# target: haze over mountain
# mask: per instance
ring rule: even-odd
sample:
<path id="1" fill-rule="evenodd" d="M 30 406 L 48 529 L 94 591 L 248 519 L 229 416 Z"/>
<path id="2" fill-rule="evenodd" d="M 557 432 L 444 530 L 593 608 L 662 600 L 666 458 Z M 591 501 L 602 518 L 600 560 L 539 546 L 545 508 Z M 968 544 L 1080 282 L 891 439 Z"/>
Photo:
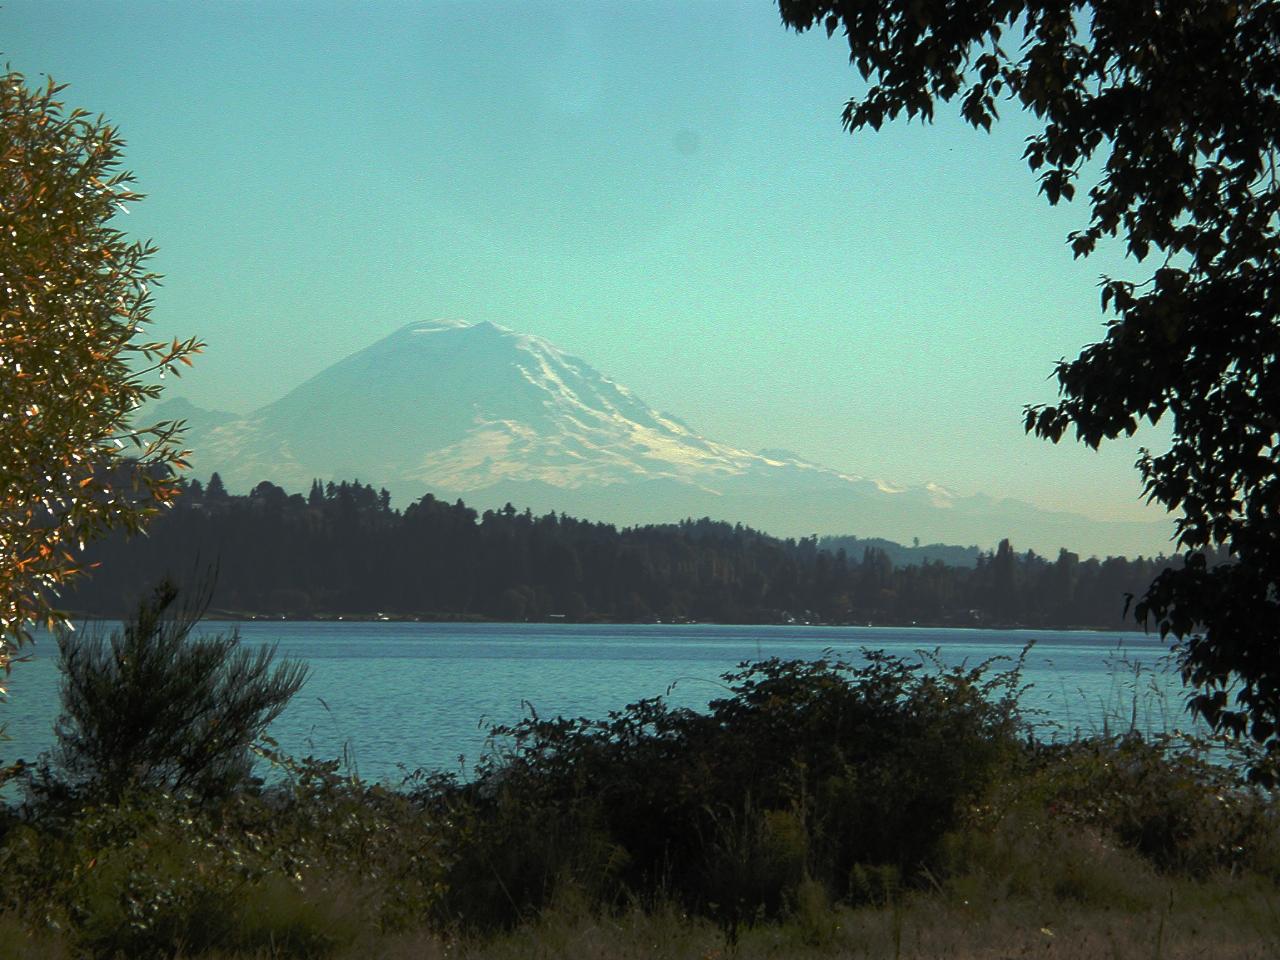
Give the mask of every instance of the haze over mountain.
<path id="1" fill-rule="evenodd" d="M 411 324 L 328 368 L 282 397 L 243 418 L 202 410 L 181 399 L 162 404 L 157 415 L 187 419 L 196 476 L 218 471 L 232 491 L 246 491 L 264 479 L 303 493 L 314 479 L 356 479 L 388 490 L 402 504 L 427 493 L 484 508 L 506 503 L 625 524 L 672 521 L 690 515 L 740 521 L 779 535 L 841 534 L 991 546 L 1007 535 L 1018 547 L 1050 552 L 1063 545 L 1082 552 L 1150 554 L 1168 546 L 1168 526 L 1158 523 L 1100 521 L 979 495 L 959 497 L 937 483 L 905 487 L 825 468 L 784 449 L 754 453 L 702 437 L 672 415 L 658 412 L 625 388 L 543 339 L 492 324 L 436 320 Z"/>

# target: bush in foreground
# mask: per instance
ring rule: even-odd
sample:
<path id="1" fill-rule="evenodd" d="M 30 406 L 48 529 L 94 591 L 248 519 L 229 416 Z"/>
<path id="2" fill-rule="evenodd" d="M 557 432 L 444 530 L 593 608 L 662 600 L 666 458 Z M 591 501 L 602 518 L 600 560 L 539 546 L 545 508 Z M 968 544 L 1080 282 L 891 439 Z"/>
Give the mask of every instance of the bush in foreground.
<path id="1" fill-rule="evenodd" d="M 241 649 L 236 632 L 193 638 L 189 635 L 199 620 L 199 605 L 179 605 L 176 588 L 164 581 L 139 606 L 133 618 L 107 640 L 98 633 L 63 630 L 58 636 L 62 713 L 55 725 L 57 744 L 51 764 L 47 759 L 39 776 L 29 781 L 33 790 L 48 799 L 56 793 L 114 802 L 130 791 L 168 791 L 209 798 L 227 795 L 246 781 L 252 766 L 251 748 L 305 682 L 307 670 L 302 663 L 287 661 L 273 666 L 274 648 Z"/>
<path id="2" fill-rule="evenodd" d="M 660 699 L 639 702 L 600 721 L 533 718 L 493 732 L 503 748 L 482 764 L 476 782 L 454 792 L 467 829 L 455 855 L 446 909 L 451 916 L 484 924 L 513 922 L 540 909 L 561 882 L 572 881 L 607 903 L 663 891 L 687 908 L 716 917 L 729 927 L 788 910 L 804 880 L 818 881 L 834 899 L 854 901 L 881 897 L 903 877 L 911 879 L 936 862 L 940 841 L 968 808 L 1008 771 L 1018 755 L 1021 729 L 1015 702 L 1016 670 L 988 677 L 986 668 L 929 671 L 894 657 L 869 652 L 863 666 L 833 660 L 748 662 L 724 677 L 728 696 L 711 702 L 708 713 L 669 709 Z"/>

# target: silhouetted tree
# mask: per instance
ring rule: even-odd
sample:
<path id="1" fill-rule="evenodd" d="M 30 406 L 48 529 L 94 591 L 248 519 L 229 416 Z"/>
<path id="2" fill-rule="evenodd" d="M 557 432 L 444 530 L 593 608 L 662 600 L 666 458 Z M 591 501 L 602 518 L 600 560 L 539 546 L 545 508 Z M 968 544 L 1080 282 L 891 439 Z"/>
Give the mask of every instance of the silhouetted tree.
<path id="1" fill-rule="evenodd" d="M 210 502 L 225 501 L 228 495 L 224 484 L 218 472 L 213 472 L 210 478 L 205 493 L 205 499 Z"/>
<path id="2" fill-rule="evenodd" d="M 434 617 L 476 616 L 524 620 L 563 614 L 572 619 L 693 619 L 732 622 L 776 622 L 786 616 L 835 622 L 909 623 L 1119 627 L 1124 593 L 1138 590 L 1166 565 L 1164 559 L 1088 561 L 1064 552 L 1053 565 L 1032 552 L 1019 555 L 1007 541 L 973 567 L 932 562 L 894 564 L 887 541 L 864 542 L 861 563 L 812 539 L 779 540 L 745 527 L 703 519 L 620 530 L 555 513 L 539 517 L 511 506 L 478 514 L 463 503 L 448 504 L 428 494 L 399 513 L 368 485 L 343 481 L 333 485 L 334 496 L 304 498 L 263 481 L 247 496 L 225 495 L 216 508 L 185 498 L 155 524 L 150 537 L 127 543 L 113 539 L 95 547 L 89 558 L 104 561 L 100 570 L 67 600 L 78 610 L 118 616 L 122 598 L 134 597 L 160 577 L 190 575 L 192 554 L 221 565 L 213 602 L 222 611 L 297 616 L 386 613 Z"/>
<path id="3" fill-rule="evenodd" d="M 274 649 L 262 647 L 255 652 L 239 648 L 235 632 L 193 639 L 189 635 L 200 619 L 197 608 L 176 606 L 177 590 L 166 581 L 140 604 L 134 617 L 107 640 L 91 632 L 63 631 L 58 639 L 63 711 L 56 724 L 57 745 L 52 770 L 45 768 L 44 785 L 54 784 L 112 801 L 131 788 L 191 791 L 198 795 L 221 794 L 242 782 L 252 767 L 249 748 L 301 687 L 308 672 L 302 663 L 287 661 L 273 666 Z"/>
<path id="4" fill-rule="evenodd" d="M 1143 284 L 1103 277 L 1101 303 L 1109 323 L 1105 338 L 1057 367 L 1060 402 L 1026 409 L 1026 429 L 1057 443 L 1069 430 L 1091 447 L 1136 430 L 1140 420 L 1172 419 L 1170 449 L 1159 455 L 1144 451 L 1138 464 L 1150 499 L 1178 512 L 1176 543 L 1187 552 L 1185 563 L 1160 575 L 1135 607 L 1138 618 L 1177 638 L 1184 678 L 1200 689 L 1190 706 L 1217 728 L 1254 737 L 1280 762 L 1280 472 L 1277 468 L 1277 371 L 1280 367 L 1280 183 L 1274 171 L 1280 131 L 1280 6 L 1271 0 L 931 0 L 778 0 L 784 23 L 800 31 L 820 26 L 846 36 L 851 62 L 869 85 L 843 111 L 850 132 L 902 116 L 932 120 L 937 102 L 959 101 L 960 114 L 974 127 L 991 128 L 999 99 L 1035 114 L 1042 124 L 1022 153 L 1050 204 L 1072 199 L 1082 175 L 1091 177 L 1088 224 L 1067 238 L 1076 257 L 1089 256 L 1104 238 L 1117 237 L 1138 262 L 1154 254 L 1159 264 Z M 1205 553 L 1224 545 L 1231 561 L 1213 566 Z"/>

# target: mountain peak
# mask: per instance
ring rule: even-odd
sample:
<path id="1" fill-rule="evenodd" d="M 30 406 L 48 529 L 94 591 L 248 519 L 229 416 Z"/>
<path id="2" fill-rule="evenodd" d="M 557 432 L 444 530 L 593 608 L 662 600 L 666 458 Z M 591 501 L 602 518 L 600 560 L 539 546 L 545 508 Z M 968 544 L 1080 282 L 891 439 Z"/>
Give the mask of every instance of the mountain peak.
<path id="1" fill-rule="evenodd" d="M 474 350 L 479 343 L 487 345 L 482 349 L 507 351 L 508 358 L 529 349 L 560 354 L 559 350 L 543 338 L 534 335 L 519 333 L 512 329 L 489 320 L 471 321 L 452 318 L 436 318 L 407 324 L 365 350 L 353 355 L 378 354 L 379 344 L 394 352 L 406 347 L 447 353 L 460 350 Z"/>
<path id="2" fill-rule="evenodd" d="M 397 333 L 406 335 L 415 334 L 426 334 L 464 329 L 475 326 L 473 322 L 451 318 L 434 318 L 432 319 L 412 322 L 402 327 Z"/>
<path id="3" fill-rule="evenodd" d="M 970 543 L 991 541 L 1009 532 L 1008 510 L 974 497 L 956 497 L 941 487 L 899 487 L 822 467 L 789 450 L 770 449 L 758 455 L 702 436 L 545 339 L 488 321 L 435 318 L 413 322 L 323 371 L 274 402 L 235 422 L 192 423 L 189 440 L 199 471 L 217 470 L 232 489 L 248 489 L 265 478 L 293 489 L 306 489 L 314 478 L 355 478 L 388 488 L 396 498 L 416 498 L 429 491 L 448 500 L 459 496 L 484 507 L 508 501 L 620 523 L 661 522 L 676 516 L 714 515 L 785 534 L 842 529 L 899 538 L 915 535 Z M 1039 548 L 1053 547 L 1059 530 L 1075 532 L 1079 519 L 1028 515 L 1020 523 L 1020 539 Z"/>
<path id="4" fill-rule="evenodd" d="M 312 476 L 356 475 L 415 497 L 428 490 L 468 496 L 502 483 L 540 484 L 550 489 L 609 488 L 648 482 L 672 482 L 715 495 L 722 489 L 722 481 L 760 469 L 766 462 L 752 454 L 705 438 L 647 406 L 640 398 L 539 336 L 519 333 L 494 322 L 439 318 L 414 322 L 330 367 L 235 427 L 206 436 L 201 453 L 227 477 L 251 485 L 263 476 L 305 485 Z"/>

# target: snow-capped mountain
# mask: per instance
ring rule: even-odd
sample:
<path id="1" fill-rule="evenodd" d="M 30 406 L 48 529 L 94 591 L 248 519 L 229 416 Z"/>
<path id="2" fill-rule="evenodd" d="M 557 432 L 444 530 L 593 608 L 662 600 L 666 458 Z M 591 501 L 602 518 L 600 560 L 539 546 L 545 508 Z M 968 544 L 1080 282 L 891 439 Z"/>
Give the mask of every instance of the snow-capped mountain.
<path id="1" fill-rule="evenodd" d="M 1105 552 L 1152 553 L 1167 541 L 1168 531 L 1156 524 L 1106 523 L 983 497 L 958 497 L 936 484 L 904 488 L 825 468 L 783 449 L 753 453 L 700 436 L 673 416 L 655 411 L 626 388 L 541 338 L 490 324 L 437 320 L 413 323 L 325 370 L 278 400 L 241 419 L 204 415 L 183 401 L 169 401 L 157 413 L 187 418 L 196 476 L 218 471 L 231 490 L 244 492 L 266 478 L 292 491 L 305 491 L 314 479 L 355 479 L 388 489 L 403 504 L 428 492 L 483 508 L 513 504 L 620 523 L 660 522 L 701 515 L 751 524 L 776 534 L 839 533 L 992 545 L 1003 535 L 1041 551 L 1063 545 Z"/>

